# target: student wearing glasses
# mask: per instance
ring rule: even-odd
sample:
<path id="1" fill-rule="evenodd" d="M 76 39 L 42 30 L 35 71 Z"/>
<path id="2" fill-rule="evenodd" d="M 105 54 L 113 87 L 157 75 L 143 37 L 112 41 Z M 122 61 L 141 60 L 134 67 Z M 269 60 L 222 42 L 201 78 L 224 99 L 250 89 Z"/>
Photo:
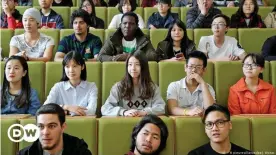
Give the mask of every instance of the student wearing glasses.
<path id="1" fill-rule="evenodd" d="M 188 155 L 204 155 L 202 154 L 211 155 L 234 154 L 252 154 L 254 153 L 250 151 L 235 144 L 230 142 L 229 134 L 232 129 L 232 123 L 230 118 L 230 114 L 227 108 L 217 104 L 213 104 L 213 105 L 208 107 L 206 110 L 202 119 L 202 121 L 205 126 L 205 132 L 211 141 L 189 152 Z"/>
<path id="2" fill-rule="evenodd" d="M 202 52 L 198 51 L 194 51 L 189 54 L 186 60 L 185 71 L 187 76 L 179 81 L 173 82 L 168 86 L 167 92 L 168 110 L 170 115 L 176 115 L 193 116 L 202 115 L 203 110 L 206 109 L 215 102 L 215 93 L 214 89 L 210 85 L 206 83 L 202 77 L 206 71 L 207 63 L 207 59 L 206 55 Z"/>
<path id="3" fill-rule="evenodd" d="M 199 43 L 198 50 L 204 52 L 210 60 L 216 61 L 219 60 L 219 61 L 224 60 L 229 61 L 242 60 L 246 55 L 245 51 L 242 48 L 234 37 L 226 36 L 227 32 L 229 28 L 230 20 L 228 16 L 221 14 L 219 14 L 215 16 L 214 15 L 211 27 L 213 34 L 214 35 L 206 36 L 202 36 Z"/>
<path id="4" fill-rule="evenodd" d="M 276 114 L 276 99 L 275 88 L 270 84 L 262 80 L 262 73 L 264 69 L 265 60 L 262 56 L 258 54 L 250 53 L 245 58 L 243 61 L 243 70 L 244 76 L 234 85 L 230 88 L 228 100 L 228 109 L 232 115 L 241 114 Z"/>

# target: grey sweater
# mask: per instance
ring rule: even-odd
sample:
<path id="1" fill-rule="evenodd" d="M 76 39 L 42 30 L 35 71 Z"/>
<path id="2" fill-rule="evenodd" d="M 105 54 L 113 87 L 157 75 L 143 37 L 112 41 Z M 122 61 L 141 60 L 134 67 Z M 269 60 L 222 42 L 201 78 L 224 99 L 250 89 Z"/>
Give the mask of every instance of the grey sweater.
<path id="1" fill-rule="evenodd" d="M 124 111 L 127 110 L 132 109 L 143 110 L 147 112 L 149 114 L 153 114 L 158 115 L 165 114 L 165 103 L 160 94 L 160 91 L 158 86 L 157 85 L 153 85 L 154 89 L 154 93 L 152 97 L 148 99 L 142 100 L 144 99 L 139 98 L 140 94 L 138 86 L 134 88 L 134 94 L 131 100 L 131 101 L 123 99 L 119 89 L 120 83 L 121 82 L 117 82 L 111 89 L 110 94 L 104 105 L 101 108 L 102 115 L 113 116 L 122 116 Z"/>

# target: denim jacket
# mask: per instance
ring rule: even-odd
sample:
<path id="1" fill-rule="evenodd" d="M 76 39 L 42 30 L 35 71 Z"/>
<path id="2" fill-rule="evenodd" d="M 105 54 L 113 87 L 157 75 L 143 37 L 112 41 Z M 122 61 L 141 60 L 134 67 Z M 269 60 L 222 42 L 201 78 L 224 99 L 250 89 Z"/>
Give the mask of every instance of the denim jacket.
<path id="1" fill-rule="evenodd" d="M 30 103 L 28 107 L 26 106 L 25 106 L 21 108 L 17 108 L 16 105 L 15 101 L 13 100 L 11 95 L 6 90 L 7 100 L 7 104 L 3 107 L 1 107 L 1 114 L 28 114 L 35 115 L 36 111 L 38 110 L 41 105 L 39 100 L 37 91 L 35 89 L 31 89 L 30 99 Z M 19 93 L 20 95 L 20 92 Z"/>
<path id="2" fill-rule="evenodd" d="M 177 19 L 178 19 L 178 15 L 177 13 L 173 13 L 169 12 L 165 18 L 160 15 L 159 12 L 155 12 L 149 17 L 147 26 L 149 29 L 151 24 L 152 25 L 156 28 L 169 28 L 172 23 Z"/>

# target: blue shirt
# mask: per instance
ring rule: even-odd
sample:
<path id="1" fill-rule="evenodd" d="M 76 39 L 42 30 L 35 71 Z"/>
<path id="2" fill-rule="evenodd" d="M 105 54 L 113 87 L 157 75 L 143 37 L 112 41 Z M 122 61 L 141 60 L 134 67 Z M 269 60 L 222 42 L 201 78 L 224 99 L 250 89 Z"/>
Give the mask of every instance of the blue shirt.
<path id="1" fill-rule="evenodd" d="M 15 100 L 14 102 L 13 96 L 10 95 L 8 91 L 6 91 L 7 99 L 7 104 L 3 107 L 1 107 L 1 114 L 28 114 L 35 115 L 36 111 L 38 110 L 41 105 L 39 100 L 37 91 L 35 89 L 31 89 L 30 99 L 29 101 L 30 103 L 28 107 L 26 105 L 20 108 L 17 108 L 16 105 Z M 20 92 L 19 93 L 20 95 Z"/>
<path id="2" fill-rule="evenodd" d="M 176 20 L 178 19 L 178 14 L 169 12 L 168 13 L 166 17 L 162 17 L 159 13 L 160 12 L 156 12 L 154 13 L 150 16 L 148 20 L 147 27 L 150 28 L 149 26 L 152 25 L 156 28 L 169 28 L 172 23 Z"/>

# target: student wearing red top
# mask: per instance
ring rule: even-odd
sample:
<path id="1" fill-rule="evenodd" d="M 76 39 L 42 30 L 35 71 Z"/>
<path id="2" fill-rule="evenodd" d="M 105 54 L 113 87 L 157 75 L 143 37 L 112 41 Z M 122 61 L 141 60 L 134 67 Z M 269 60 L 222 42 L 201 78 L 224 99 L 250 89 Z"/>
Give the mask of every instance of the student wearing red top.
<path id="1" fill-rule="evenodd" d="M 276 114 L 276 99 L 275 88 L 270 84 L 266 82 L 259 78 L 262 74 L 264 67 L 265 59 L 260 55 L 251 53 L 246 56 L 243 61 L 243 72 L 245 77 L 241 78 L 237 83 L 230 88 L 228 100 L 228 108 L 231 114 Z"/>
<path id="2" fill-rule="evenodd" d="M 15 9 L 15 7 L 17 4 L 17 0 L 2 0 L 2 6 L 3 12 L 1 14 L 1 18 L 0 27 L 3 28 L 15 29 L 16 28 L 23 28 L 22 20 L 22 16 L 19 12 L 19 11 Z"/>

